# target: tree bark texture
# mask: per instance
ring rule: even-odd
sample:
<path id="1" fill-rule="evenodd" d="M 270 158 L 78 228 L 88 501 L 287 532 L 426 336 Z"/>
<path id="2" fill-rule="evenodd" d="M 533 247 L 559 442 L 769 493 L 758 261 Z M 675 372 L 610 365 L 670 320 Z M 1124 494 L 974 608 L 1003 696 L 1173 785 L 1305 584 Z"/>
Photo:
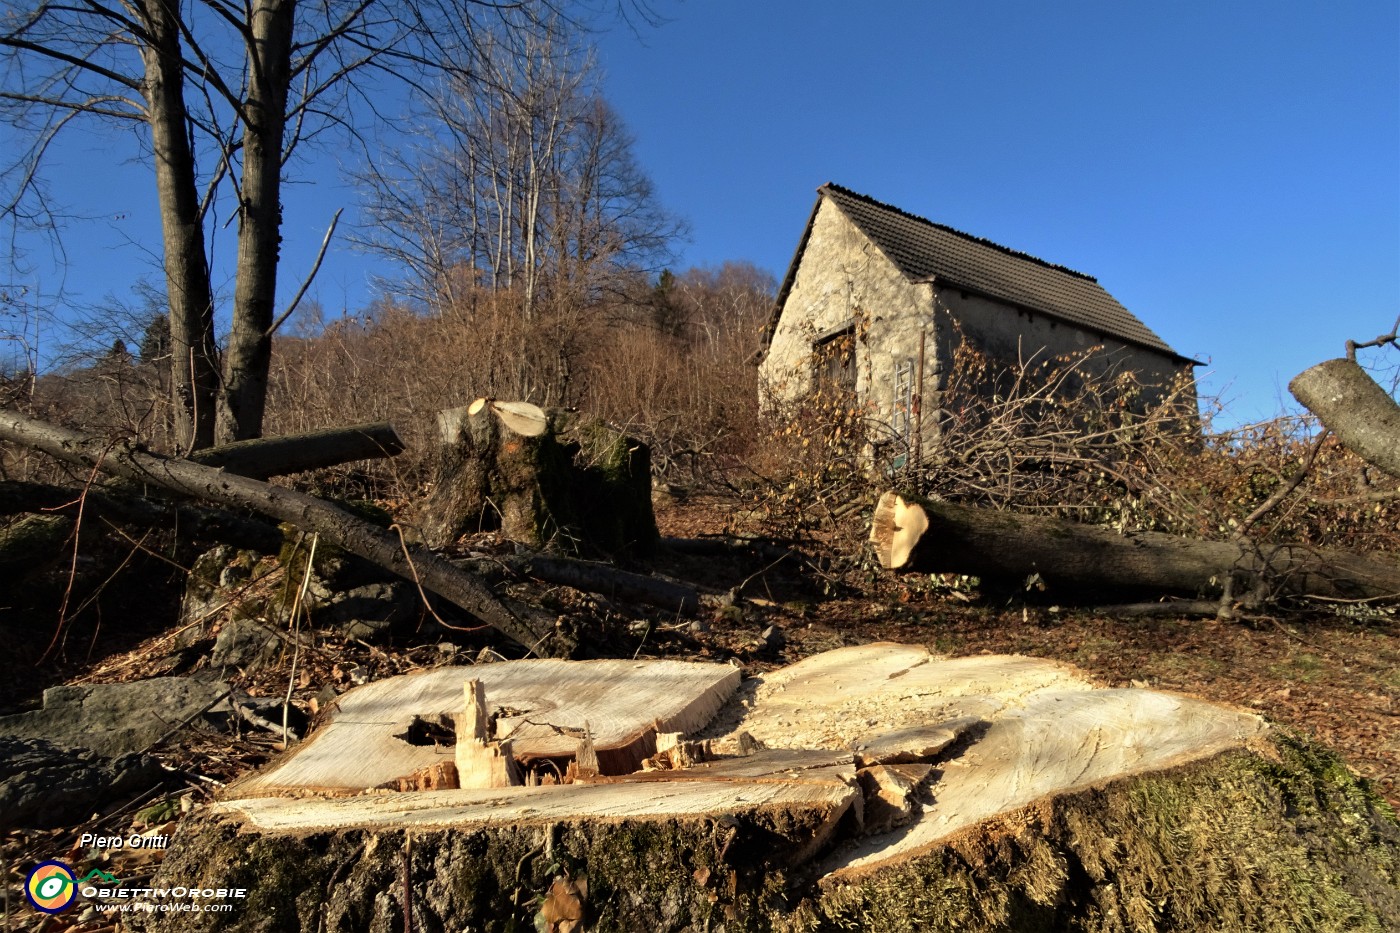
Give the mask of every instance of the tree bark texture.
<path id="1" fill-rule="evenodd" d="M 406 448 L 393 427 L 387 423 L 368 423 L 340 428 L 330 428 L 296 434 L 234 442 L 199 452 L 189 458 L 198 463 L 240 475 L 258 479 L 324 468 L 358 460 L 394 457 Z"/>
<path id="2" fill-rule="evenodd" d="M 549 547 L 568 552 L 598 553 L 607 556 L 648 554 L 659 540 L 651 504 L 649 448 L 598 421 L 579 421 L 569 413 L 550 411 L 547 430 L 535 437 L 514 432 L 485 405 L 473 413 L 466 407 L 439 413 L 441 452 L 434 490 L 418 512 L 425 539 L 434 547 L 446 547 L 465 534 L 498 529 L 508 538 L 535 548 Z"/>
<path id="3" fill-rule="evenodd" d="M 85 436 L 11 411 L 0 413 L 0 437 L 45 452 L 57 458 L 183 495 L 251 509 L 320 535 L 337 545 L 408 580 L 418 580 L 426 590 L 434 592 L 523 645 L 544 653 L 566 653 L 572 648 L 547 615 L 520 608 L 512 609 L 491 593 L 478 579 L 429 553 L 419 552 L 409 561 L 398 538 L 325 501 L 298 492 L 187 461 L 170 459 Z"/>
<path id="4" fill-rule="evenodd" d="M 187 123 L 178 11 L 163 0 L 142 0 L 141 11 L 150 36 L 142 49 L 145 71 L 144 93 L 152 136 L 153 158 L 161 214 L 170 336 L 172 388 L 177 451 L 184 453 L 209 447 L 215 439 L 218 355 L 215 343 L 213 303 L 198 192 L 195 158 Z"/>
<path id="5" fill-rule="evenodd" d="M 228 342 L 224 394 L 217 434 L 221 443 L 250 439 L 261 435 L 268 383 L 282 219 L 280 194 L 295 5 L 294 0 L 264 0 L 251 6 L 247 32 L 248 91 L 244 103 L 244 131 L 241 156 L 243 164 L 233 325 Z"/>
<path id="6" fill-rule="evenodd" d="M 60 557 L 65 550 L 71 554 L 74 520 L 64 515 L 30 515 L 11 523 L 0 525 L 0 573 L 8 581 L 18 581 L 30 572 Z"/>
<path id="7" fill-rule="evenodd" d="M 534 578 L 541 581 L 651 606 L 682 615 L 692 615 L 700 604 L 700 595 L 694 588 L 655 577 L 619 569 L 609 564 L 554 556 L 520 554 L 471 559 L 455 563 L 466 565 L 479 575 L 489 578 L 493 568 Z"/>
<path id="8" fill-rule="evenodd" d="M 1297 375 L 1289 384 L 1291 393 L 1349 448 L 1365 460 L 1391 475 L 1400 477 L 1400 408 L 1389 394 L 1356 362 L 1345 359 L 1333 359 L 1317 365 Z"/>
<path id="9" fill-rule="evenodd" d="M 1121 533 L 1062 520 L 951 504 L 889 491 L 882 496 L 872 523 L 871 539 L 882 565 L 889 569 L 960 573 L 995 579 L 1024 579 L 1037 573 L 1049 587 L 1083 593 L 1137 591 L 1160 593 L 1220 593 L 1227 579 L 1235 578 L 1234 594 L 1241 595 L 1261 585 L 1272 592 L 1343 599 L 1383 598 L 1400 594 L 1400 565 L 1383 555 L 1367 555 L 1329 549 L 1196 540 L 1155 532 Z M 893 543 L 912 525 L 928 524 L 903 550 Z"/>

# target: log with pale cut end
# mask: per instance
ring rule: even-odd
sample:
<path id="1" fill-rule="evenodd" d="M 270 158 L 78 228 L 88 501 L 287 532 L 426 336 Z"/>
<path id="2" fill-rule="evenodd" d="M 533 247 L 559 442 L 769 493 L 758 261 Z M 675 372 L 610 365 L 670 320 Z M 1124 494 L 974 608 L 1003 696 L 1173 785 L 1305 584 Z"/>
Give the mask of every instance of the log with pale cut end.
<path id="1" fill-rule="evenodd" d="M 1400 408 L 1390 394 L 1384 389 L 1354 360 L 1334 359 L 1317 365 L 1297 375 L 1289 384 L 1290 392 L 1349 448 L 1367 461 L 1393 476 L 1400 476 Z"/>
<path id="2" fill-rule="evenodd" d="M 899 495 L 884 494 L 878 501 L 872 518 L 870 541 L 883 567 L 895 569 L 903 567 L 908 561 L 911 553 L 929 526 L 926 512 L 916 504 L 908 503 Z"/>
<path id="3" fill-rule="evenodd" d="M 1070 521 L 960 505 L 892 491 L 883 494 L 874 514 L 870 538 L 882 567 L 894 570 L 965 574 L 1020 582 L 1035 574 L 1057 593 L 1090 594 L 1147 591 L 1153 593 L 1221 594 L 1225 581 L 1233 579 L 1236 595 L 1264 586 L 1272 592 L 1337 599 L 1379 599 L 1400 596 L 1400 565 L 1391 556 L 1312 547 L 1198 540 L 1149 531 L 1123 533 Z"/>
<path id="4" fill-rule="evenodd" d="M 137 914 L 137 930 L 352 930 L 548 928 L 547 903 L 593 930 L 647 931 L 759 930 L 1256 929 L 1379 929 L 1400 910 L 1400 824 L 1326 751 L 1268 728 L 1257 716 L 1185 696 L 1138 689 L 1102 689 L 1068 666 L 1019 657 L 936 658 L 917 646 L 877 644 L 830 651 L 755 680 L 703 729 L 717 705 L 707 701 L 681 732 L 709 739 L 717 758 L 680 769 L 607 774 L 566 785 L 305 796 L 288 781 L 291 757 L 272 769 L 260 796 L 247 797 L 247 781 L 182 826 L 152 885 L 172 882 L 248 886 L 251 897 L 231 913 L 194 915 Z M 302 748 L 314 751 L 334 727 L 424 715 L 429 673 L 390 679 L 415 685 L 411 691 L 363 688 L 346 695 L 338 717 Z M 558 720 L 583 681 L 602 685 L 604 664 L 623 664 L 621 688 L 633 692 L 647 667 L 678 662 L 585 662 L 582 680 L 558 668 L 559 698 L 544 717 Z M 540 662 L 508 662 L 476 669 L 489 698 L 523 675 L 542 709 L 542 678 L 510 672 Z M 747 756 L 722 757 L 740 746 L 768 746 Z M 589 706 L 590 733 L 605 733 Z"/>
<path id="5" fill-rule="evenodd" d="M 103 438 L 86 435 L 12 411 L 0 411 L 0 438 L 42 451 L 60 460 L 186 496 L 253 509 L 265 515 L 320 535 L 323 539 L 442 596 L 514 640 L 541 653 L 566 653 L 573 647 L 546 613 L 530 607 L 514 605 L 495 597 L 480 581 L 432 554 L 407 550 L 401 537 L 367 523 L 344 509 L 314 496 L 184 460 L 159 457 L 126 443 L 116 445 Z"/>

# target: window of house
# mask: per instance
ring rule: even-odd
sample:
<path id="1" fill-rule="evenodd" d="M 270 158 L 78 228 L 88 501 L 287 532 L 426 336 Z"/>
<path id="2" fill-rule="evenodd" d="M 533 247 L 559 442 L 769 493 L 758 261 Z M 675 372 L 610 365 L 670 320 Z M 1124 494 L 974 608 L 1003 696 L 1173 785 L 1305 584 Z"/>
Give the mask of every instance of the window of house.
<path id="1" fill-rule="evenodd" d="M 813 346 L 817 391 L 828 389 L 854 392 L 856 387 L 855 344 L 854 325 L 851 324 L 819 336 Z"/>

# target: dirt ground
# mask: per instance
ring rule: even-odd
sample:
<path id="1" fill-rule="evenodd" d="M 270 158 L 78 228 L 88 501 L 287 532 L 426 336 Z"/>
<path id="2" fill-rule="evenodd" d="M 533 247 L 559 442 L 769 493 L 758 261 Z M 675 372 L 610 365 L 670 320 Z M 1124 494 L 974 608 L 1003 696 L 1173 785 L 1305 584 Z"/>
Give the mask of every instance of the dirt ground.
<path id="1" fill-rule="evenodd" d="M 1202 618 L 1110 618 L 1088 609 L 1056 607 L 1041 593 L 1032 602 L 1017 596 L 995 598 L 954 588 L 925 576 L 915 575 L 878 580 L 879 597 L 844 595 L 767 600 L 774 605 L 742 605 L 742 614 L 718 622 L 702 639 L 701 651 L 730 651 L 757 667 L 785 664 L 837 646 L 883 640 L 923 645 L 933 652 L 950 656 L 986 653 L 1014 653 L 1069 662 L 1109 686 L 1149 686 L 1249 708 L 1270 720 L 1314 736 L 1335 749 L 1394 806 L 1400 808 L 1400 621 L 1391 610 L 1350 614 L 1318 606 L 1278 615 L 1255 615 L 1228 624 Z M 695 536 L 722 532 L 730 511 L 704 501 L 668 508 L 657 513 L 665 535 Z M 746 648 L 767 624 L 781 628 L 786 644 L 774 652 Z M 762 580 L 745 588 L 747 594 L 762 593 Z"/>
<path id="2" fill-rule="evenodd" d="M 554 587 L 521 592 L 576 622 L 587 656 L 668 657 L 738 663 L 748 674 L 760 673 L 836 647 L 882 640 L 921 645 L 938 654 L 1014 653 L 1069 662 L 1109 686 L 1151 686 L 1247 708 L 1333 746 L 1392 805 L 1400 808 L 1400 623 L 1391 610 L 1346 613 L 1324 607 L 1229 622 L 1171 617 L 1115 619 L 1088 609 L 1055 606 L 1052 593 L 988 595 L 963 581 L 844 568 L 840 576 L 784 558 L 738 553 L 717 557 L 662 557 L 652 569 L 714 592 L 741 591 L 734 603 L 686 620 Z M 77 859 L 77 833 L 103 826 L 121 834 L 180 817 L 170 810 L 213 799 L 223 785 L 281 752 L 280 736 L 233 722 L 218 730 L 192 725 L 152 753 L 185 775 L 185 784 L 155 797 L 124 803 L 83 826 L 40 831 L 12 831 L 0 839 L 0 854 L 11 867 L 58 854 Z M 108 618 L 88 647 L 36 666 L 23 649 L 0 656 L 0 703 L 6 712 L 35 705 L 42 688 L 58 683 L 117 682 L 198 670 L 206 661 L 177 646 L 171 603 L 120 619 Z M 494 646 L 490 631 L 462 634 L 425 631 L 378 644 L 322 635 L 300 657 L 291 683 L 294 704 L 311 715 L 326 698 L 364 682 L 414 670 L 475 661 Z M 661 533 L 680 538 L 733 532 L 737 507 L 733 501 L 701 499 L 658 509 Z M 289 666 L 279 664 L 237 680 L 250 695 L 280 697 L 288 691 Z M 860 551 L 858 537 L 802 546 L 805 553 Z M 128 876 L 150 875 L 156 863 L 104 864 Z M 108 930 L 100 918 L 86 917 L 73 930 Z"/>

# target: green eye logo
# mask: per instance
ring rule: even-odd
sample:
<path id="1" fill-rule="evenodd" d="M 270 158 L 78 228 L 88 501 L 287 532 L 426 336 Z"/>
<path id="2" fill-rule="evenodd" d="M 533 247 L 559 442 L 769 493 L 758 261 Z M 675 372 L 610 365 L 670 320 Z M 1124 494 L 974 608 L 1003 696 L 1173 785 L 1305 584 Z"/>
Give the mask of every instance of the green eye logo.
<path id="1" fill-rule="evenodd" d="M 37 910 L 51 914 L 56 914 L 70 907 L 76 898 L 76 882 L 72 869 L 61 861 L 48 861 L 39 864 L 27 876 L 25 884 L 25 892 L 28 899 Z"/>

